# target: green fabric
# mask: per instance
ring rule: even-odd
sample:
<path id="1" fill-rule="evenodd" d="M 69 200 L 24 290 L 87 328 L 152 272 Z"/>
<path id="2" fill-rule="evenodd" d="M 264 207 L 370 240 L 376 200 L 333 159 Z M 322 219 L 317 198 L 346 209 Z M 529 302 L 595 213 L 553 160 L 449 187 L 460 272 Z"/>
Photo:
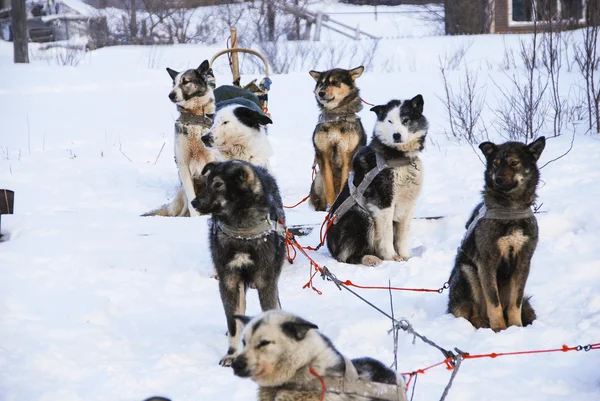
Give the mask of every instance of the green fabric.
<path id="1" fill-rule="evenodd" d="M 230 85 L 222 85 L 214 90 L 215 97 L 216 103 L 228 100 L 240 98 L 244 98 L 249 100 L 253 102 L 260 107 L 260 102 L 257 96 L 253 93 L 247 90 L 237 87 Z"/>

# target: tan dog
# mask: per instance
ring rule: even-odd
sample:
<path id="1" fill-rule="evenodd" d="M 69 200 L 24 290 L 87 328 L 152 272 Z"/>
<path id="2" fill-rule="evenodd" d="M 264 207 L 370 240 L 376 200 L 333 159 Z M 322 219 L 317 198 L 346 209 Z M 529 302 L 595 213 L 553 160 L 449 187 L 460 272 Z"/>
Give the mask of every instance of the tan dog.
<path id="1" fill-rule="evenodd" d="M 355 80 L 362 75 L 365 68 L 361 66 L 352 70 L 334 69 L 324 72 L 310 71 L 310 75 L 317 81 L 314 92 L 320 111 L 319 121 L 313 133 L 313 143 L 315 151 L 315 162 L 319 167 L 319 171 L 311 187 L 310 196 L 310 203 L 317 211 L 324 211 L 331 205 L 347 180 L 351 167 L 352 158 L 358 149 L 366 144 L 366 134 L 360 119 L 356 114 L 362 109 L 362 105 L 358 89 L 355 84 Z"/>

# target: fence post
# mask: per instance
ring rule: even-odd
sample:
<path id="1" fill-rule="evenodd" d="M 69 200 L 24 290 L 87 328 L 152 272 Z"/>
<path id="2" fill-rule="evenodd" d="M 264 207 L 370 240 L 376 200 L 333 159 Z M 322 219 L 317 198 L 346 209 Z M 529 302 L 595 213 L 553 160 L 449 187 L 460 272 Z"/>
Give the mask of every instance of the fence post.
<path id="1" fill-rule="evenodd" d="M 316 18 L 315 27 L 314 41 L 320 41 L 321 27 L 322 29 L 323 14 L 320 10 L 317 14 Z"/>

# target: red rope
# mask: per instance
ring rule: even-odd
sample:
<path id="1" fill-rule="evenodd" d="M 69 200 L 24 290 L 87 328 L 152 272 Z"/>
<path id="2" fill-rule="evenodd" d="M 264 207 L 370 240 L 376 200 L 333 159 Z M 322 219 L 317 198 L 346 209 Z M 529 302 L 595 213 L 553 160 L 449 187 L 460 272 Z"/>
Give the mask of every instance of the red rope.
<path id="1" fill-rule="evenodd" d="M 366 104 L 370 106 L 376 106 L 373 104 L 368 102 L 361 98 L 360 99 L 361 101 Z"/>
<path id="2" fill-rule="evenodd" d="M 318 378 L 321 384 L 321 390 L 320 401 L 323 401 L 325 396 L 326 390 L 326 385 L 324 380 L 313 368 L 309 366 L 309 373 Z"/>
<path id="3" fill-rule="evenodd" d="M 300 201 L 294 205 L 292 206 L 284 206 L 282 207 L 290 209 L 296 207 L 303 203 L 310 198 L 310 194 L 308 195 Z M 312 168 L 312 181 L 314 181 L 316 174 L 316 165 L 313 165 Z"/>
<path id="4" fill-rule="evenodd" d="M 293 208 L 294 208 L 305 202 L 305 201 L 309 199 L 310 195 L 310 194 L 308 195 L 300 201 L 294 205 L 292 206 L 285 206 L 285 205 L 282 207 L 290 209 Z"/>
<path id="5" fill-rule="evenodd" d="M 489 357 L 490 358 L 495 358 L 503 356 L 507 356 L 531 354 L 550 353 L 558 352 L 581 351 L 587 351 L 600 349 L 600 342 L 583 346 L 579 345 L 571 347 L 564 345 L 560 348 L 537 350 L 521 351 L 496 353 L 478 354 L 473 355 L 466 353 L 462 354 L 463 359 L 476 359 Z M 406 386 L 407 391 L 411 382 L 413 377 L 419 374 L 423 374 L 428 370 L 446 363 L 446 368 L 449 370 L 455 369 L 452 363 L 453 358 L 449 357 L 442 361 L 433 365 L 411 372 L 400 373 L 404 376 L 409 376 Z"/>
<path id="6" fill-rule="evenodd" d="M 355 284 L 349 280 L 341 282 L 345 285 L 350 286 L 357 288 L 364 289 L 372 289 L 389 290 L 402 291 L 425 292 L 431 292 L 440 293 L 440 289 L 413 288 L 396 287 L 382 286 L 363 286 Z"/>

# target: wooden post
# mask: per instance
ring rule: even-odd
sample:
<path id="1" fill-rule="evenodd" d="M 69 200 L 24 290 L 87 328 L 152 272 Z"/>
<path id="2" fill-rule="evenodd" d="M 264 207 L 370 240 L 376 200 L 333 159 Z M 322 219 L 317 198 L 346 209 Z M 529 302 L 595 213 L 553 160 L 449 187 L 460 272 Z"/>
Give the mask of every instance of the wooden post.
<path id="1" fill-rule="evenodd" d="M 323 13 L 319 11 L 316 16 L 315 28 L 314 41 L 320 41 L 321 27 L 322 29 Z"/>
<path id="2" fill-rule="evenodd" d="M 28 39 L 27 18 L 25 0 L 11 0 L 11 26 L 13 39 L 14 57 L 14 63 L 29 63 L 28 48 Z"/>
<path id="3" fill-rule="evenodd" d="M 233 84 L 236 86 L 240 86 L 240 79 L 239 62 L 238 53 L 234 51 L 231 55 L 231 68 L 233 79 Z M 230 27 L 231 37 L 231 48 L 237 48 L 237 31 L 235 27 Z"/>
<path id="4" fill-rule="evenodd" d="M 13 214 L 14 208 L 14 192 L 10 190 L 4 189 L 0 189 L 0 229 L 1 231 L 1 218 L 3 214 Z M 0 237 L 2 236 L 0 231 Z"/>

